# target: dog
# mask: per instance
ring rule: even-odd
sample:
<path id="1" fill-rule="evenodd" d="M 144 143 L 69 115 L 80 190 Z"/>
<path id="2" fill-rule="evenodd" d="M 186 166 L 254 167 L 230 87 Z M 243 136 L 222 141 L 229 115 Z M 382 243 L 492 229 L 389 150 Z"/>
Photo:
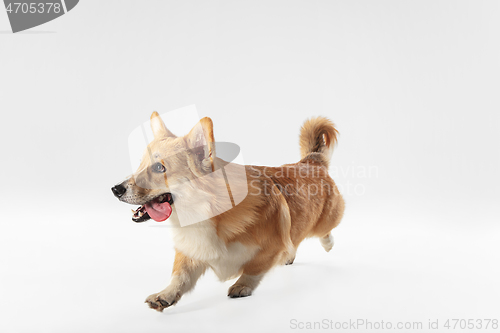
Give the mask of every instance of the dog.
<path id="1" fill-rule="evenodd" d="M 200 120 L 187 135 L 178 137 L 168 130 L 157 112 L 152 113 L 150 120 L 154 138 L 147 146 L 138 170 L 128 179 L 112 188 L 112 192 L 121 202 L 141 206 L 133 211 L 132 221 L 141 222 L 151 219 L 159 222 L 167 220 L 172 226 L 175 257 L 170 284 L 163 290 L 148 297 L 145 302 L 153 309 L 160 311 L 177 303 L 183 295 L 193 289 L 198 279 L 210 267 L 222 282 L 231 278 L 240 277 L 228 290 L 228 296 L 232 298 L 250 296 L 268 271 L 275 265 L 293 263 L 298 246 L 305 238 L 318 237 L 322 246 L 328 253 L 333 247 L 332 229 L 338 226 L 344 213 L 345 203 L 334 182 L 328 174 L 328 168 L 333 149 L 337 142 L 338 132 L 331 121 L 323 117 L 309 119 L 302 125 L 299 142 L 301 158 L 299 162 L 276 167 L 237 165 L 217 158 L 212 119 L 206 117 Z M 246 176 L 235 186 L 217 180 L 217 171 L 224 169 L 224 177 L 231 178 L 237 170 L 244 170 Z M 235 188 L 242 189 L 243 199 L 236 203 L 231 199 L 232 206 L 225 208 L 219 199 L 231 189 L 237 195 Z"/>

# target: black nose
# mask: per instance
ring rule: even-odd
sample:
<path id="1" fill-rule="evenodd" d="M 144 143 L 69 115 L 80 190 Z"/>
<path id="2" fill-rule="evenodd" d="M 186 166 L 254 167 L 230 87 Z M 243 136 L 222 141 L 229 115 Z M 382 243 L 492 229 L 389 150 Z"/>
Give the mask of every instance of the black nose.
<path id="1" fill-rule="evenodd" d="M 122 185 L 120 184 L 111 188 L 112 191 L 114 195 L 118 198 L 120 198 L 126 192 L 126 188 Z"/>

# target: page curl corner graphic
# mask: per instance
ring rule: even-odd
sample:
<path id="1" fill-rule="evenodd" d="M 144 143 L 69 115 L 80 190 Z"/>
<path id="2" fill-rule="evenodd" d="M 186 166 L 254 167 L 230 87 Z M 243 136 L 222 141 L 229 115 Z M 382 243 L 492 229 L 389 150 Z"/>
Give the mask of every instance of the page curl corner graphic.
<path id="1" fill-rule="evenodd" d="M 53 20 L 65 14 L 74 8 L 78 4 L 79 0 L 47 0 L 43 1 L 37 0 L 4 0 L 4 3 L 13 33 L 15 33 L 32 28 Z"/>

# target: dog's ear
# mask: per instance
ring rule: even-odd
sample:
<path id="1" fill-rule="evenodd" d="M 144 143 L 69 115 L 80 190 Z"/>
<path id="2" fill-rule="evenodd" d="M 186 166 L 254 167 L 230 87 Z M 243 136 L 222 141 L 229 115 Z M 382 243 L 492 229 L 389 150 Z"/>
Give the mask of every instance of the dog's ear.
<path id="1" fill-rule="evenodd" d="M 213 172 L 214 170 L 215 148 L 215 142 L 213 132 L 213 125 L 212 121 L 209 117 L 205 117 L 198 122 L 185 137 L 188 147 L 193 154 L 192 154 L 198 164 L 200 164 L 204 168 L 210 167 Z"/>
<path id="2" fill-rule="evenodd" d="M 176 136 L 167 129 L 163 121 L 159 115 L 155 110 L 151 115 L 150 119 L 151 123 L 151 127 L 155 138 L 157 139 L 167 137 L 171 137 L 175 138 Z"/>

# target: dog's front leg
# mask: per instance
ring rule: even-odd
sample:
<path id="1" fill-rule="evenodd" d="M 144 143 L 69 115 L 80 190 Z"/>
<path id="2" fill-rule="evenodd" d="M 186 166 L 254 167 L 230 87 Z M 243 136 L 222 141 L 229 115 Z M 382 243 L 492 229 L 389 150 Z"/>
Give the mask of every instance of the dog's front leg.
<path id="1" fill-rule="evenodd" d="M 228 290 L 228 296 L 232 298 L 243 297 L 250 296 L 258 285 L 265 274 L 275 263 L 279 257 L 279 251 L 271 252 L 261 251 L 253 258 L 243 266 L 243 273 L 240 277 Z"/>
<path id="2" fill-rule="evenodd" d="M 207 267 L 204 263 L 190 258 L 176 250 L 174 264 L 171 281 L 168 287 L 161 292 L 150 295 L 145 301 L 151 308 L 161 312 L 164 309 L 177 303 L 182 296 L 184 294 L 193 289 L 198 279 L 205 271 Z"/>

